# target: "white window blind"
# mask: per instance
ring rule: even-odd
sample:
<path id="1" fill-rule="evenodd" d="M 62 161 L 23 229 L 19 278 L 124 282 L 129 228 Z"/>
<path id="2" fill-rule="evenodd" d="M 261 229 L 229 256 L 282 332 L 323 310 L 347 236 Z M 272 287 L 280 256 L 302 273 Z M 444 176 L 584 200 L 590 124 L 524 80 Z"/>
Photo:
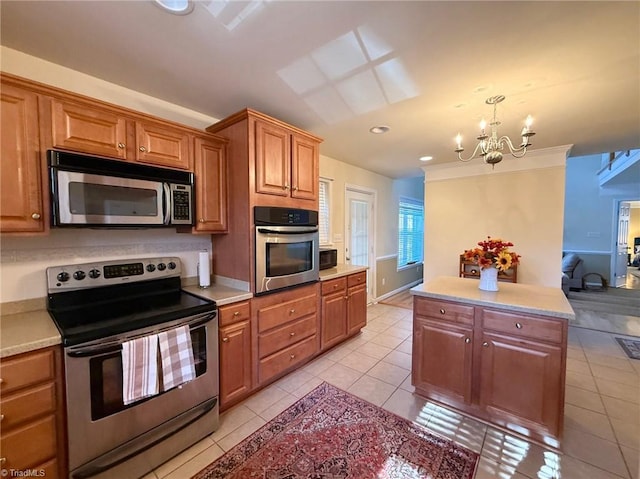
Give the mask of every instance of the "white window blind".
<path id="1" fill-rule="evenodd" d="M 398 269 L 411 264 L 423 262 L 424 220 L 424 207 L 421 201 L 408 198 L 400 198 L 399 209 L 398 250 Z"/>
<path id="2" fill-rule="evenodd" d="M 322 246 L 330 243 L 330 179 L 320 178 L 319 185 L 319 241 Z"/>

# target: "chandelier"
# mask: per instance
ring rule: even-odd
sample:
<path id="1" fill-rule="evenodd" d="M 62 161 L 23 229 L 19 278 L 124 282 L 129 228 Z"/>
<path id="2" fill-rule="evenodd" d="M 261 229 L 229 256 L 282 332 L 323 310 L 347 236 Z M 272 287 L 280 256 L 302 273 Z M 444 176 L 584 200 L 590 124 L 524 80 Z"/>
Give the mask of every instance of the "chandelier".
<path id="1" fill-rule="evenodd" d="M 532 145 L 529 142 L 530 137 L 536 134 L 531 130 L 532 118 L 530 114 L 525 121 L 525 125 L 521 132 L 521 144 L 516 148 L 508 136 L 498 137 L 497 127 L 502 123 L 496 119 L 497 104 L 501 102 L 506 98 L 502 95 L 497 95 L 487 99 L 486 103 L 493 106 L 493 118 L 489 125 L 491 129 L 490 135 L 485 132 L 486 122 L 484 119 L 480 122 L 480 134 L 477 138 L 478 142 L 472 154 L 469 158 L 464 159 L 461 154 L 464 150 L 461 144 L 462 138 L 459 132 L 456 138 L 457 147 L 455 150 L 460 161 L 467 162 L 473 159 L 479 153 L 486 164 L 491 164 L 493 167 L 503 159 L 503 150 L 507 147 L 511 155 L 517 158 L 523 157 L 526 153 L 528 147 Z"/>

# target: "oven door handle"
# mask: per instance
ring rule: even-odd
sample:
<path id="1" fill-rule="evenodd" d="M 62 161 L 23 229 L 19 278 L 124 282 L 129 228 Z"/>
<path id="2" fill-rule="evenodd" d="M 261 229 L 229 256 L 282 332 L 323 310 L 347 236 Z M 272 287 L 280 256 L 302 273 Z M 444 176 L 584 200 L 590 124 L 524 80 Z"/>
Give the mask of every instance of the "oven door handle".
<path id="1" fill-rule="evenodd" d="M 122 349 L 122 343 L 126 341 L 140 337 L 146 336 L 145 334 L 141 336 L 132 336 L 128 338 L 120 338 L 116 340 L 105 343 L 96 344 L 71 350 L 66 352 L 66 355 L 73 358 L 91 357 L 119 351 Z M 196 328 L 214 319 L 216 314 L 207 313 L 203 316 L 199 316 L 187 322 L 168 328 L 163 328 L 155 332 L 148 334 L 156 334 L 160 332 L 169 330 L 184 326 L 188 326 L 191 328 Z"/>
<path id="2" fill-rule="evenodd" d="M 258 232 L 262 234 L 268 234 L 291 235 L 299 235 L 304 234 L 315 233 L 319 231 L 318 228 L 314 228 L 298 231 L 288 231 L 276 230 L 265 228 L 258 228 Z"/>

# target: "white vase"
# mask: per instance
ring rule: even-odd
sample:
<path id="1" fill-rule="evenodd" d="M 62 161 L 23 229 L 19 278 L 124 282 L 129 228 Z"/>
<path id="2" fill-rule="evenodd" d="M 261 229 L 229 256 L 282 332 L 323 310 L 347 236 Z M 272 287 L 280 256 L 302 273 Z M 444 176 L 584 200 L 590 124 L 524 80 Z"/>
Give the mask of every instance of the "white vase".
<path id="1" fill-rule="evenodd" d="M 498 269 L 494 267 L 489 267 L 480 269 L 480 274 L 479 289 L 486 291 L 499 291 L 497 278 L 498 274 Z"/>

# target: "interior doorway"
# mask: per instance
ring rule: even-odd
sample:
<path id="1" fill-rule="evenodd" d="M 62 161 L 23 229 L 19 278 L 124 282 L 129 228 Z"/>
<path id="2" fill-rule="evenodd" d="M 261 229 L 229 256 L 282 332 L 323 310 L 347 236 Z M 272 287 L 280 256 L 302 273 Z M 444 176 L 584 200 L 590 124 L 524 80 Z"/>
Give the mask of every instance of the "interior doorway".
<path id="1" fill-rule="evenodd" d="M 367 272 L 367 303 L 372 303 L 375 296 L 375 216 L 376 191 L 356 186 L 347 185 L 345 192 L 345 260 L 346 264 L 368 267 Z"/>

